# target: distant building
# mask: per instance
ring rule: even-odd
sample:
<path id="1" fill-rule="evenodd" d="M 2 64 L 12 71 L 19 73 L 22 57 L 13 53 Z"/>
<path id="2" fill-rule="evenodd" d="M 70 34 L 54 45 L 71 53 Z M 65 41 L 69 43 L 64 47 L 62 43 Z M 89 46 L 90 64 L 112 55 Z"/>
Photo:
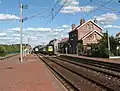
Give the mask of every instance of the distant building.
<path id="1" fill-rule="evenodd" d="M 68 46 L 69 42 L 69 38 L 65 38 L 61 40 L 58 45 L 59 51 L 61 53 L 69 53 L 69 49 Z"/>
<path id="2" fill-rule="evenodd" d="M 81 19 L 80 21 L 80 25 L 76 26 L 75 24 L 72 24 L 72 29 L 69 33 L 69 38 L 70 48 L 69 46 L 70 50 L 70 53 L 75 54 L 77 53 L 77 46 L 78 42 L 82 42 L 83 46 L 84 46 L 84 50 L 86 50 L 87 46 L 88 45 L 92 43 L 98 43 L 98 39 L 99 41 L 103 35 L 102 32 L 102 28 L 97 24 L 93 21 L 92 20 L 88 20 L 86 23 L 84 19 Z"/>

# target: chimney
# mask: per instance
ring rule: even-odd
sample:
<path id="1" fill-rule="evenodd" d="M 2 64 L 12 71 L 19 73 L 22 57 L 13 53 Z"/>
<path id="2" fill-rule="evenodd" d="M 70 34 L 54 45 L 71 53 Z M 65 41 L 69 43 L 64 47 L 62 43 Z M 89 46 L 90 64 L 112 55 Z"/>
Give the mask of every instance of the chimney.
<path id="1" fill-rule="evenodd" d="M 84 22 L 85 24 L 85 19 L 80 19 L 80 24 L 81 26 Z"/>
<path id="2" fill-rule="evenodd" d="M 95 17 L 94 22 L 97 23 L 97 19 Z"/>
<path id="3" fill-rule="evenodd" d="M 72 30 L 75 29 L 76 25 L 74 24 L 72 24 Z"/>

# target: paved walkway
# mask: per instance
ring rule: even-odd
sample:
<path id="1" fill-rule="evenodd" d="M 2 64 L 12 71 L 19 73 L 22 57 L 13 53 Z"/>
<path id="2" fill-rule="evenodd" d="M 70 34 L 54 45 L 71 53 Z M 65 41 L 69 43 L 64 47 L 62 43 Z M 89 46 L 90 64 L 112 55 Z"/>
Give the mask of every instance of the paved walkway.
<path id="1" fill-rule="evenodd" d="M 85 56 L 80 56 L 73 54 L 58 54 L 60 55 L 64 55 L 76 57 L 85 59 L 89 59 L 94 60 L 107 62 L 117 63 L 120 64 L 120 59 L 114 59 L 102 58 L 89 57 Z"/>
<path id="2" fill-rule="evenodd" d="M 61 85 L 59 81 L 55 79 L 55 78 L 52 74 L 46 67 L 42 61 L 36 56 L 28 56 L 24 58 L 24 62 L 22 63 L 20 63 L 20 61 L 18 59 L 19 56 L 16 56 L 8 59 L 2 60 L 0 62 L 0 91 L 66 91 L 66 89 Z"/>

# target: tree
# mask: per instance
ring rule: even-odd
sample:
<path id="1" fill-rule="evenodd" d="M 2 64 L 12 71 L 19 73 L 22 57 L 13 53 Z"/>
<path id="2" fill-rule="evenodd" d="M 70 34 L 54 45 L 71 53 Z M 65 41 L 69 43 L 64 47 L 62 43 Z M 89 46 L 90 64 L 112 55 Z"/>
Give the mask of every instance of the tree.
<path id="1" fill-rule="evenodd" d="M 108 44 L 108 37 L 107 33 L 104 33 L 104 37 L 103 35 L 102 39 L 99 40 L 98 46 L 98 50 L 100 54 L 100 57 L 109 57 Z"/>
<path id="2" fill-rule="evenodd" d="M 104 33 L 104 37 L 103 35 L 102 40 L 101 38 L 98 42 L 98 44 L 91 44 L 87 46 L 91 47 L 91 50 L 88 51 L 89 56 L 98 57 L 106 57 L 113 56 L 118 54 L 117 51 L 117 49 L 116 49 L 118 45 L 118 41 L 112 36 L 109 37 L 110 43 L 110 52 L 108 49 L 108 34 L 106 33 Z"/>
<path id="3" fill-rule="evenodd" d="M 5 56 L 7 53 L 5 48 L 1 45 L 0 46 L 0 56 Z"/>
<path id="4" fill-rule="evenodd" d="M 82 55 L 83 53 L 83 45 L 82 40 L 80 40 L 77 45 L 77 48 L 78 54 Z"/>

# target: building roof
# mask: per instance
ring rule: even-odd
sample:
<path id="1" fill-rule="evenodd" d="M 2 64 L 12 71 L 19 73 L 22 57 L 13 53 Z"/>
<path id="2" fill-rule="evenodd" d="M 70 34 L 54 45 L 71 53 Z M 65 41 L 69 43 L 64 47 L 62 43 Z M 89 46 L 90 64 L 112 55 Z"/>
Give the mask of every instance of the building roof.
<path id="1" fill-rule="evenodd" d="M 61 40 L 60 43 L 63 43 L 68 41 L 69 39 L 70 38 L 65 38 Z"/>
<path id="2" fill-rule="evenodd" d="M 95 32 L 99 34 L 101 36 L 103 36 L 103 34 L 95 30 L 93 31 L 89 31 L 91 32 L 87 33 L 81 38 L 82 40 L 86 38 L 91 35 L 91 34 Z"/>
<path id="3" fill-rule="evenodd" d="M 101 27 L 96 23 L 92 20 L 88 20 L 88 21 L 84 23 L 81 25 L 79 25 L 71 31 L 69 33 L 73 31 L 77 30 L 89 22 L 91 22 L 95 25 L 102 30 L 104 29 Z"/>

